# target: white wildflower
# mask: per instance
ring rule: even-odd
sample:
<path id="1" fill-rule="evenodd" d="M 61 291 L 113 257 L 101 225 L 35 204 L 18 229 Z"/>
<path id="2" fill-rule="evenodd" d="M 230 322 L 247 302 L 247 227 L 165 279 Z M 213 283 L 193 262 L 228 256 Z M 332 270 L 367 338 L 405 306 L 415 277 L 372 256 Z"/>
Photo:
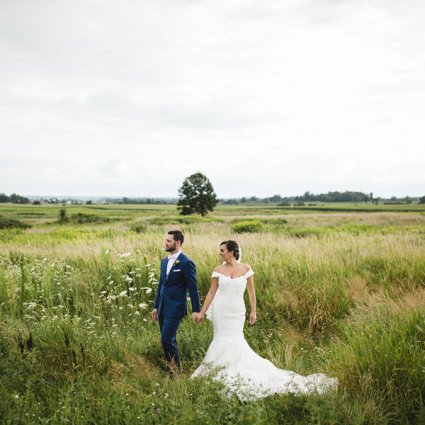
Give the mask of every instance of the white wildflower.
<path id="1" fill-rule="evenodd" d="M 127 290 L 123 290 L 125 291 L 120 292 L 119 296 L 122 297 L 128 296 L 127 295 Z"/>

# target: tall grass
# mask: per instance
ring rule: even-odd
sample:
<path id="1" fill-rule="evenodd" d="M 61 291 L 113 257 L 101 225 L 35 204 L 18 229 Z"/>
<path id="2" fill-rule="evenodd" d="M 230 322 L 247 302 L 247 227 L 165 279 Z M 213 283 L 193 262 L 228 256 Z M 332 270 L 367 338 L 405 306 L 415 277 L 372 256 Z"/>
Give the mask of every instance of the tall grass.
<path id="1" fill-rule="evenodd" d="M 353 224 L 341 224 L 339 216 L 322 223 L 320 215 L 308 217 L 312 233 L 300 235 L 277 229 L 281 227 L 304 228 L 294 218 L 268 217 L 263 219 L 258 211 L 262 232 L 234 234 L 231 227 L 239 217 L 224 215 L 210 221 L 196 219 L 178 224 L 186 233 L 185 251 L 196 261 L 201 295 L 205 296 L 209 288 L 211 271 L 219 264 L 218 249 L 220 242 L 231 237 L 241 242 L 243 259 L 253 267 L 258 303 L 258 324 L 245 330 L 247 341 L 259 354 L 270 359 L 279 367 L 302 373 L 324 372 L 339 379 L 341 384 L 337 393 L 322 397 L 282 395 L 246 404 L 224 396 L 220 384 L 207 379 L 189 380 L 190 374 L 202 360 L 212 337 L 212 325 L 208 321 L 198 327 L 190 320 L 184 320 L 178 334 L 184 371 L 175 381 L 166 375 L 157 325 L 149 319 L 156 288 L 165 232 L 174 224 L 174 217 L 157 220 L 151 214 L 137 217 L 134 209 L 127 225 L 124 220 L 107 224 L 49 225 L 41 223 L 26 231 L 2 230 L 0 250 L 0 419 L 2 423 L 257 423 L 329 423 L 352 424 L 420 423 L 424 416 L 424 339 L 423 289 L 425 285 L 425 242 L 418 223 L 411 225 L 410 219 L 400 215 L 400 226 L 380 218 L 373 230 L 360 224 L 362 216 L 353 216 Z M 132 223 L 143 224 L 143 233 L 132 231 Z M 386 231 L 374 231 L 383 225 Z"/>

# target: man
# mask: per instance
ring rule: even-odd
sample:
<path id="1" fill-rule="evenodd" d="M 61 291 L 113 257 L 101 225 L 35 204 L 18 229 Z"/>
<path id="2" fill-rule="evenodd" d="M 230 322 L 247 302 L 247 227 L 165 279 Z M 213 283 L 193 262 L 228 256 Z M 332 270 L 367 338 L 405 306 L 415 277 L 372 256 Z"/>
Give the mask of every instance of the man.
<path id="1" fill-rule="evenodd" d="M 160 276 L 152 314 L 153 320 L 159 320 L 161 335 L 161 340 L 165 355 L 167 368 L 172 378 L 176 371 L 180 371 L 180 361 L 178 347 L 176 339 L 176 332 L 183 317 L 187 315 L 187 290 L 189 293 L 193 312 L 192 316 L 196 323 L 199 323 L 200 302 L 197 284 L 196 267 L 193 261 L 189 258 L 181 251 L 181 247 L 184 241 L 184 237 L 181 231 L 177 230 L 173 230 L 168 232 L 165 243 L 165 249 L 170 255 L 161 261 Z"/>

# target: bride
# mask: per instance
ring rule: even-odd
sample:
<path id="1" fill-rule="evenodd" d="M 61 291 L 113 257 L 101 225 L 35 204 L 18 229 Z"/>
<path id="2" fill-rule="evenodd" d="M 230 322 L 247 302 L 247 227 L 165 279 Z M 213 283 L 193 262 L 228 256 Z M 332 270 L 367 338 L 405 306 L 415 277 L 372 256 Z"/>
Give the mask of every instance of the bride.
<path id="1" fill-rule="evenodd" d="M 256 298 L 253 278 L 254 272 L 248 264 L 240 263 L 240 249 L 238 243 L 232 239 L 220 243 L 220 254 L 223 264 L 219 266 L 213 271 L 211 279 L 211 287 L 206 297 L 201 311 L 199 315 L 199 321 L 203 320 L 206 314 L 209 319 L 213 321 L 214 329 L 214 337 L 200 366 L 194 372 L 190 378 L 211 374 L 215 374 L 214 379 L 222 381 L 230 392 L 236 393 L 241 400 L 255 399 L 278 393 L 323 393 L 327 390 L 336 388 L 338 384 L 337 378 L 328 378 L 325 374 L 299 375 L 294 372 L 277 368 L 270 361 L 259 356 L 250 347 L 244 337 L 243 330 L 245 319 L 245 307 L 243 295 L 247 287 L 251 307 L 249 324 L 253 325 L 256 321 Z"/>

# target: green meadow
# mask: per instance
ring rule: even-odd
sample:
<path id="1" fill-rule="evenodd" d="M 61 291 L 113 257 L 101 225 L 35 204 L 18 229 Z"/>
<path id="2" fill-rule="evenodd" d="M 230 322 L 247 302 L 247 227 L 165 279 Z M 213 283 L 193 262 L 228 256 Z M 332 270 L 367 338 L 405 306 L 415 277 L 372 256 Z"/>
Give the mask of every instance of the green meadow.
<path id="1" fill-rule="evenodd" d="M 60 221 L 60 206 L 2 204 L 0 208 L 0 424 L 418 424 L 425 424 L 425 205 L 370 205 L 336 204 L 299 207 L 281 207 L 274 205 L 220 206 L 209 216 L 179 216 L 174 205 L 112 205 L 66 206 Z M 219 264 L 218 245 L 225 239 L 236 239 L 242 247 L 242 261 L 252 265 L 257 296 L 258 323 L 252 327 L 246 326 L 245 335 L 252 348 L 281 368 L 304 374 L 322 372 L 338 378 L 340 385 L 337 391 L 321 396 L 277 395 L 254 402 L 242 402 L 226 395 L 220 384 L 210 379 L 189 380 L 190 375 L 202 360 L 212 338 L 212 324 L 205 320 L 199 327 L 188 317 L 180 325 L 178 337 L 184 372 L 172 380 L 166 373 L 158 326 L 150 316 L 159 276 L 159 261 L 165 256 L 163 246 L 166 232 L 175 228 L 183 229 L 186 239 L 183 249 L 197 264 L 199 288 L 203 299 L 209 288 L 211 271 Z"/>

